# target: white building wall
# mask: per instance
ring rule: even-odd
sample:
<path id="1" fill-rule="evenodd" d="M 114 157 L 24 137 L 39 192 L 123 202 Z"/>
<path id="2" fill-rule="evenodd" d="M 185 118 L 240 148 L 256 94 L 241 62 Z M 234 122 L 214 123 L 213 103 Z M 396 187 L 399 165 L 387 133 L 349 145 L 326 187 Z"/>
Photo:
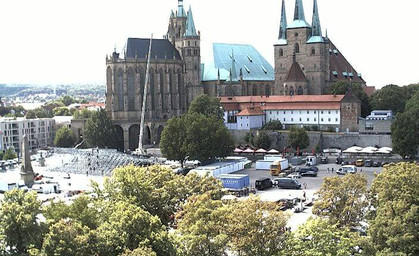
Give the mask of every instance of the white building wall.
<path id="1" fill-rule="evenodd" d="M 249 116 L 238 116 L 237 119 L 237 129 L 240 130 L 250 130 L 250 125 Z"/>
<path id="2" fill-rule="evenodd" d="M 287 125 L 340 125 L 340 110 L 265 110 L 266 118 L 266 122 L 277 120 L 281 122 L 282 124 Z"/>
<path id="3" fill-rule="evenodd" d="M 1 150 L 4 150 L 10 147 L 13 147 L 20 150 L 24 135 L 27 134 L 29 141 L 29 147 L 34 148 L 43 147 L 52 144 L 55 134 L 54 125 L 55 127 L 55 120 L 51 118 L 35 119 L 27 119 L 21 118 L 15 119 L 9 118 L 0 119 L 1 143 Z"/>

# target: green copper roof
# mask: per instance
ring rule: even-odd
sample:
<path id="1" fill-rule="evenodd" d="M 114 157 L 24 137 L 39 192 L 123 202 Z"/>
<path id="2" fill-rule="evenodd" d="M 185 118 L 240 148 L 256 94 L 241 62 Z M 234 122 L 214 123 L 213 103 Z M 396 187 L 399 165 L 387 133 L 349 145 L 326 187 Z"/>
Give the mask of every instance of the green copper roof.
<path id="1" fill-rule="evenodd" d="M 282 4 L 281 17 L 279 33 L 278 39 L 287 39 L 287 35 L 286 31 L 287 25 L 286 15 L 285 4 L 284 0 L 282 0 Z"/>
<path id="2" fill-rule="evenodd" d="M 186 17 L 186 14 L 183 7 L 183 0 L 178 0 L 178 8 L 177 17 Z"/>
<path id="3" fill-rule="evenodd" d="M 321 27 L 320 22 L 318 9 L 317 0 L 314 0 L 313 7 L 312 25 L 312 37 L 317 36 L 321 37 L 322 35 Z"/>
<path id="4" fill-rule="evenodd" d="M 187 37 L 193 37 L 197 36 L 197 32 L 196 31 L 194 22 L 193 17 L 191 6 L 189 6 L 189 8 L 187 16 L 187 23 L 185 35 Z"/>
<path id="5" fill-rule="evenodd" d="M 294 17 L 294 21 L 286 28 L 297 28 L 310 27 L 310 26 L 305 20 L 304 10 L 303 7 L 302 0 L 296 0 L 295 4 Z"/>
<path id="6" fill-rule="evenodd" d="M 238 80 L 237 74 L 240 74 L 240 70 L 242 70 L 243 78 L 246 81 L 274 81 L 274 69 L 256 49 L 252 45 L 231 44 L 213 43 L 213 55 L 214 61 L 204 66 L 205 70 L 203 73 L 203 81 L 212 81 L 217 80 L 218 74 L 218 69 L 220 72 L 220 80 L 230 80 L 230 69 L 233 77 L 234 75 Z"/>
<path id="7" fill-rule="evenodd" d="M 324 41 L 323 37 L 321 36 L 311 36 L 307 42 L 308 44 L 311 43 L 323 43 Z"/>

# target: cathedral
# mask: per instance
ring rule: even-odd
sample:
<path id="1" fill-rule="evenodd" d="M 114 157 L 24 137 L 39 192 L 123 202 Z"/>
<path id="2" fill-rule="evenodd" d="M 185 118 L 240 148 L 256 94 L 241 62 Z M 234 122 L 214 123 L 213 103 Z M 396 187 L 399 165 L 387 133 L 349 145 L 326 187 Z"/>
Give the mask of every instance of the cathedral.
<path id="1" fill-rule="evenodd" d="M 152 39 L 152 47 L 150 59 L 149 82 L 146 97 L 143 145 L 158 144 L 166 121 L 172 117 L 184 114 L 193 100 L 199 95 L 204 93 L 212 96 L 223 97 L 286 95 L 319 95 L 326 94 L 329 86 L 335 81 L 344 80 L 364 84 L 365 82 L 334 45 L 327 35 L 323 36 L 320 23 L 317 0 L 314 0 L 314 5 L 311 26 L 305 19 L 302 0 L 295 0 L 295 5 L 293 21 L 288 23 L 285 11 L 285 2 L 282 0 L 278 41 L 274 45 L 274 69 L 252 45 L 230 44 L 213 44 L 213 61 L 209 63 L 201 63 L 200 33 L 195 26 L 191 6 L 186 12 L 182 0 L 178 0 L 178 7 L 176 11 L 171 11 L 167 32 L 163 39 Z M 115 50 L 111 55 L 106 57 L 106 110 L 116 128 L 120 144 L 118 150 L 135 150 L 138 145 L 148 53 L 150 38 L 128 38 L 125 49 L 120 54 Z"/>
<path id="2" fill-rule="evenodd" d="M 279 95 L 319 95 L 326 94 L 330 85 L 337 81 L 345 81 L 357 83 L 364 85 L 366 84 L 362 77 L 361 73 L 357 72 L 332 42 L 327 35 L 323 36 L 320 21 L 317 0 L 313 1 L 313 9 L 311 25 L 306 21 L 304 11 L 302 0 L 296 0 L 295 4 L 293 22 L 287 23 L 285 4 L 284 0 L 282 0 L 282 5 L 281 16 L 278 40 L 274 45 L 275 57 L 275 79 L 274 94 Z"/>

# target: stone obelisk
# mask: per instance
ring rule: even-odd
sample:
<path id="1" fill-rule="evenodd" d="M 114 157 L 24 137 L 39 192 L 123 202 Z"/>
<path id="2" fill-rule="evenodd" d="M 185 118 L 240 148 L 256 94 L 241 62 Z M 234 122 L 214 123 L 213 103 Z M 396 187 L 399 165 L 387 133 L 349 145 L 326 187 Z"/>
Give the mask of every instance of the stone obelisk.
<path id="1" fill-rule="evenodd" d="M 22 155 L 22 165 L 20 173 L 21 174 L 21 178 L 24 182 L 25 185 L 29 188 L 33 187 L 34 182 L 34 178 L 35 178 L 31 162 L 29 150 L 29 144 L 27 135 L 23 135 L 22 151 L 21 149 Z"/>

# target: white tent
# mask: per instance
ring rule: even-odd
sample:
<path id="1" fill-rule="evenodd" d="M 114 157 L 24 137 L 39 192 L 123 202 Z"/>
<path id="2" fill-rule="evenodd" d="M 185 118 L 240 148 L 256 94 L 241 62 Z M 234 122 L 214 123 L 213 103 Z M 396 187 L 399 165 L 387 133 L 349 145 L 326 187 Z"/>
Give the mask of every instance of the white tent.
<path id="1" fill-rule="evenodd" d="M 377 148 L 373 147 L 366 147 L 364 148 L 360 151 L 358 152 L 361 153 L 372 154 L 376 152 L 377 150 Z"/>
<path id="2" fill-rule="evenodd" d="M 269 154 L 279 154 L 280 152 L 279 151 L 275 149 L 272 149 L 267 152 Z"/>
<path id="3" fill-rule="evenodd" d="M 359 147 L 354 146 L 356 147 L 351 147 L 343 151 L 343 153 L 358 153 L 363 149 Z"/>
<path id="4" fill-rule="evenodd" d="M 255 153 L 267 153 L 267 151 L 265 149 L 261 148 L 257 150 L 256 149 Z"/>

